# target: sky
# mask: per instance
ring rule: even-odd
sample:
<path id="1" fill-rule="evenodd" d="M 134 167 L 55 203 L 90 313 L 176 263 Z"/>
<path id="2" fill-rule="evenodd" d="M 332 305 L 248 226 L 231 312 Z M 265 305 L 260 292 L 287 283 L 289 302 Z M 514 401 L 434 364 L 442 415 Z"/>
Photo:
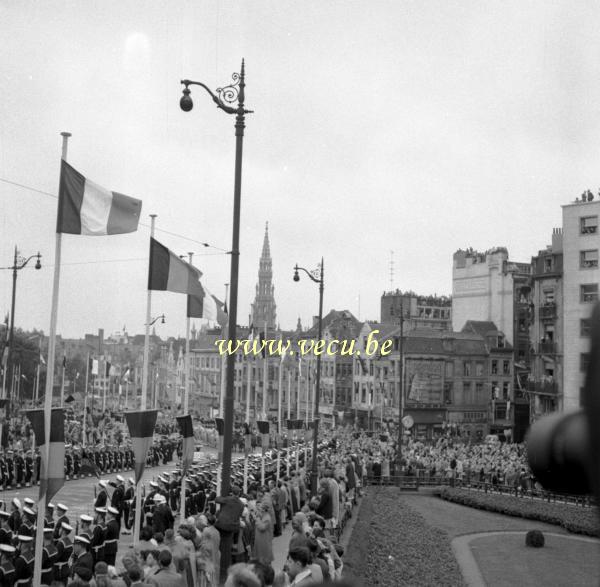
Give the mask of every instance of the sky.
<path id="1" fill-rule="evenodd" d="M 526 262 L 550 242 L 553 228 L 561 225 L 561 207 L 588 189 L 598 193 L 598 151 L 600 143 L 600 37 L 597 26 L 600 10 L 596 2 L 377 1 L 186 1 L 170 2 L 92 0 L 3 1 L 0 12 L 0 267 L 11 267 L 15 244 L 24 257 L 41 252 L 43 269 L 35 271 L 31 265 L 18 272 L 15 326 L 49 331 L 55 252 L 55 228 L 62 130 L 70 132 L 67 159 L 81 173 L 102 186 L 143 200 L 139 232 L 111 237 L 63 236 L 57 333 L 70 338 L 97 331 L 143 333 L 146 313 L 150 213 L 156 215 L 157 239 L 179 255 L 192 252 L 208 289 L 223 298 L 230 269 L 228 251 L 231 247 L 235 142 L 233 117 L 217 109 L 203 89 L 192 87 L 193 111 L 180 111 L 181 79 L 200 80 L 213 89 L 228 85 L 244 57 L 246 65 L 246 124 L 243 161 L 238 322 L 245 324 L 254 296 L 266 221 L 269 228 L 278 319 L 283 328 L 294 328 L 299 316 L 307 326 L 318 309 L 318 287 L 307 279 L 292 281 L 295 263 L 312 270 L 325 257 L 325 309 L 348 309 L 361 319 L 379 319 L 380 295 L 393 287 L 424 294 L 451 294 L 452 255 L 458 248 L 507 246 L 512 261 Z M 156 326 L 159 336 L 185 335 L 185 296 L 157 291 L 152 296 L 152 317 L 165 313 L 167 323 Z M 0 270 L 0 313 L 11 310 L 12 271 Z"/>

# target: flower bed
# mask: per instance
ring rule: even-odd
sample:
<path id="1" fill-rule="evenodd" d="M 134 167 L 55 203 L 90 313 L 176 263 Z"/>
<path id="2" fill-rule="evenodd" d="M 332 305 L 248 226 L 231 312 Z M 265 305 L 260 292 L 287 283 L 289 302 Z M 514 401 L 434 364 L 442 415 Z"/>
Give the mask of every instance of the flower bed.
<path id="1" fill-rule="evenodd" d="M 449 537 L 446 533 L 427 524 L 424 518 L 404 503 L 396 487 L 372 487 L 363 499 L 357 521 L 344 557 L 346 575 L 360 580 L 362 584 L 394 587 L 419 585 L 460 586 L 464 584 L 460 570 L 451 549 Z"/>
<path id="2" fill-rule="evenodd" d="M 507 515 L 526 518 L 560 526 L 573 533 L 596 537 L 600 536 L 600 521 L 597 508 L 584 508 L 535 500 L 488 493 L 482 493 L 470 490 L 446 487 L 441 487 L 435 490 L 434 494 L 442 499 L 467 506 Z"/>

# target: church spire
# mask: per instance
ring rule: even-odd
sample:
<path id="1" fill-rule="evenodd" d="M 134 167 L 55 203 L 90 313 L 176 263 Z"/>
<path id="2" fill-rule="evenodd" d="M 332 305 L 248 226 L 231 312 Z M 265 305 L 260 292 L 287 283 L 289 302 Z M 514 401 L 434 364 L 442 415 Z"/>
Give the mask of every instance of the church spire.
<path id="1" fill-rule="evenodd" d="M 274 296 L 274 287 L 272 283 L 273 274 L 268 229 L 268 222 L 266 222 L 262 251 L 259 263 L 258 282 L 256 289 L 255 301 L 252 305 L 252 323 L 257 327 L 262 328 L 266 322 L 268 328 L 275 329 L 276 325 L 276 306 Z"/>

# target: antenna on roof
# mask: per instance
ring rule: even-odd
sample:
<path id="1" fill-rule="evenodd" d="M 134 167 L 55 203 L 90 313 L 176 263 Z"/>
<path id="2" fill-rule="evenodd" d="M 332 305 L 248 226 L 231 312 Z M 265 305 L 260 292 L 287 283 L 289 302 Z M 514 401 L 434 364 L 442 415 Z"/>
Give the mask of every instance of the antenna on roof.
<path id="1" fill-rule="evenodd" d="M 394 252 L 392 249 L 390 252 L 390 291 L 394 291 L 394 260 L 393 258 Z"/>

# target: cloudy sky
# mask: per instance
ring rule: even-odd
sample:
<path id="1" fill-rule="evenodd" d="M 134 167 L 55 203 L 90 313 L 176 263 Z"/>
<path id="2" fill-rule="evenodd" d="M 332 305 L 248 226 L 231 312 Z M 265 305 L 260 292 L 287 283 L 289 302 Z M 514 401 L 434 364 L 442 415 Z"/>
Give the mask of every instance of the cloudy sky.
<path id="1" fill-rule="evenodd" d="M 378 319 L 380 293 L 390 289 L 390 251 L 394 251 L 394 286 L 426 294 L 450 294 L 452 254 L 457 248 L 507 246 L 513 260 L 526 262 L 550 241 L 552 228 L 561 223 L 561 207 L 588 188 L 598 192 L 598 150 L 600 143 L 600 37 L 597 26 L 600 10 L 596 2 L 360 1 L 177 1 L 3 1 L 0 7 L 0 266 L 11 266 L 15 244 L 25 256 L 41 251 L 43 270 L 23 269 L 18 277 L 16 323 L 23 328 L 49 328 L 56 217 L 57 193 L 62 130 L 72 132 L 67 160 L 82 173 L 104 187 L 143 199 L 143 225 L 137 233 L 111 237 L 64 236 L 58 332 L 71 337 L 96 330 L 142 332 L 145 319 L 149 213 L 157 214 L 158 240 L 179 254 L 193 251 L 207 287 L 221 297 L 229 278 L 229 257 L 219 251 L 230 249 L 235 138 L 232 117 L 218 110 L 199 88 L 193 89 L 194 110 L 184 114 L 179 108 L 182 78 L 197 79 L 214 88 L 228 84 L 242 57 L 246 59 L 248 115 L 243 164 L 239 321 L 245 323 L 254 294 L 265 223 L 269 221 L 278 317 L 282 327 L 293 327 L 299 315 L 305 325 L 317 310 L 318 292 L 314 283 L 291 281 L 295 262 L 312 269 L 324 255 L 326 266 L 325 309 L 349 309 L 364 319 Z M 154 293 L 152 315 L 167 314 L 159 335 L 185 333 L 185 299 L 180 294 Z M 0 271 L 0 312 L 10 309 L 12 272 Z"/>

